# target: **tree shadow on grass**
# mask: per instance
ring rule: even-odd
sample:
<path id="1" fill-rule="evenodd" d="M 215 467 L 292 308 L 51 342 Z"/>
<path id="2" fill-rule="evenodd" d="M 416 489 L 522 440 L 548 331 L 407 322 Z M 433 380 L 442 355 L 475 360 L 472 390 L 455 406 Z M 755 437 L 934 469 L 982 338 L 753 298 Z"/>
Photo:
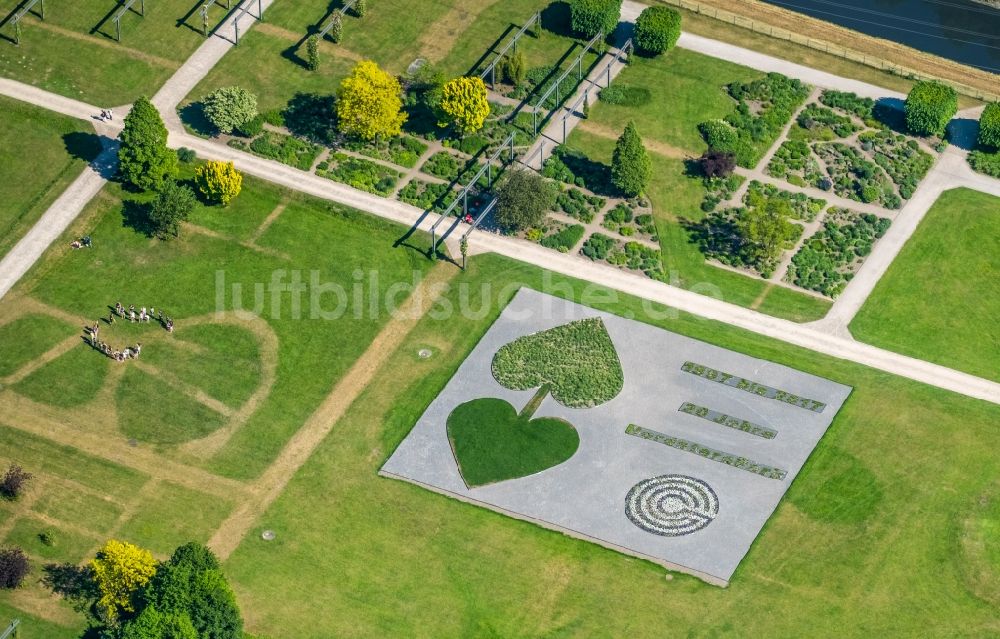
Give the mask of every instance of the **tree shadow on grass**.
<path id="1" fill-rule="evenodd" d="M 183 123 L 187 125 L 194 134 L 206 138 L 213 137 L 217 132 L 216 128 L 207 118 L 205 114 L 203 104 L 199 102 L 194 102 L 184 106 L 178 110 L 179 115 Z"/>
<path id="2" fill-rule="evenodd" d="M 91 162 L 96 159 L 103 149 L 100 136 L 94 133 L 78 132 L 65 133 L 62 137 L 65 149 L 70 156 L 76 159 L 81 159 L 87 162 Z"/>
<path id="3" fill-rule="evenodd" d="M 330 145 L 334 143 L 337 137 L 335 109 L 334 111 L 335 96 L 310 93 L 296 93 L 289 102 L 284 112 L 285 125 L 292 134 L 319 144 Z"/>
<path id="4" fill-rule="evenodd" d="M 155 234 L 155 230 L 150 218 L 150 203 L 136 200 L 124 200 L 122 208 L 122 218 L 123 226 L 131 229 L 147 237 L 152 238 Z"/>
<path id="5" fill-rule="evenodd" d="M 897 98 L 882 98 L 877 100 L 873 110 L 873 115 L 875 119 L 889 127 L 893 132 L 904 134 L 908 134 L 905 118 L 904 101 Z"/>
<path id="6" fill-rule="evenodd" d="M 559 36 L 572 37 L 576 35 L 572 30 L 571 21 L 570 6 L 567 2 L 559 0 L 548 5 L 541 13 L 541 27 Z"/>

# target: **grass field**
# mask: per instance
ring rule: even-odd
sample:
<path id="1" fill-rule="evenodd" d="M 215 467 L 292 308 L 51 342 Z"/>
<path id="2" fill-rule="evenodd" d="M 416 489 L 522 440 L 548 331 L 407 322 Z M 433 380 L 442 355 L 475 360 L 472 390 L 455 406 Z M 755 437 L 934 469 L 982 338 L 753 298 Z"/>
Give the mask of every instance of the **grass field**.
<path id="1" fill-rule="evenodd" d="M 859 340 L 1000 382 L 1000 332 L 996 320 L 1000 310 L 1000 270 L 996 261 L 1000 251 L 1000 229 L 996 215 L 1000 207 L 1000 198 L 967 189 L 955 189 L 944 193 L 931 209 L 878 284 L 850 326 L 851 333 Z"/>
<path id="2" fill-rule="evenodd" d="M 82 170 L 86 162 L 94 158 L 100 151 L 100 143 L 90 129 L 77 120 L 4 97 L 0 97 L 0 110 L 4 115 L 4 126 L 0 132 L 0 199 L 3 203 L 0 213 L 0 256 L 4 255 L 36 221 L 51 203 Z"/>
<path id="3" fill-rule="evenodd" d="M 396 481 L 380 478 L 375 474 L 521 283 L 544 290 L 541 270 L 494 256 L 479 256 L 450 288 L 440 307 L 482 309 L 477 319 L 448 315 L 424 317 L 379 374 L 226 565 L 253 631 L 302 637 L 357 636 L 600 637 L 609 636 L 663 637 L 666 623 L 686 636 L 820 636 L 867 637 L 879 632 L 906 637 L 982 637 L 998 632 L 994 607 L 971 594 L 955 551 L 960 541 L 957 525 L 989 490 L 1000 466 L 989 444 L 1000 409 L 683 314 L 654 322 L 665 328 L 853 385 L 854 392 L 726 590 L 681 575 L 666 581 L 661 568 Z M 604 291 L 556 276 L 550 281 L 555 294 L 649 321 L 639 300 Z M 260 542 L 259 531 L 265 527 L 279 532 L 276 542 Z M 993 530 L 987 512 L 975 530 Z M 434 355 L 425 361 L 416 356 L 419 348 L 430 348 Z"/>
<path id="4" fill-rule="evenodd" d="M 0 41 L 0 74 L 64 95 L 102 106 L 115 106 L 132 102 L 140 95 L 151 95 L 202 42 L 200 16 L 190 0 L 159 0 L 147 3 L 145 18 L 131 12 L 121 19 L 122 41 L 115 41 L 115 25 L 112 19 L 117 10 L 117 2 L 89 2 L 47 3 L 44 22 L 33 16 L 23 19 L 20 46 L 13 46 L 13 29 L 7 26 L 0 34 L 11 41 Z M 20 4 L 14 0 L 1 0 L 0 15 L 5 17 Z M 223 19 L 225 11 L 221 6 L 214 6 L 211 13 L 212 26 Z"/>

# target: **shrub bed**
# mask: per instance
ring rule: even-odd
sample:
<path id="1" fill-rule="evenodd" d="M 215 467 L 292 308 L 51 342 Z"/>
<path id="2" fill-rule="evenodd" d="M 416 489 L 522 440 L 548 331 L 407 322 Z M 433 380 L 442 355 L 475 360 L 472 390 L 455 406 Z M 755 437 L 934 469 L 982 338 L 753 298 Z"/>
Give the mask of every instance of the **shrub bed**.
<path id="1" fill-rule="evenodd" d="M 904 199 L 909 199 L 934 162 L 932 156 L 920 149 L 916 140 L 884 129 L 877 131 L 867 131 L 861 134 L 858 139 L 862 149 L 873 154 L 876 163 L 882 167 L 899 189 L 899 195 Z"/>
<path id="2" fill-rule="evenodd" d="M 980 150 L 975 150 L 969 153 L 968 161 L 971 167 L 976 171 L 993 177 L 1000 178 L 1000 152 L 995 152 L 991 153 Z"/>
<path id="3" fill-rule="evenodd" d="M 818 156 L 823 159 L 827 166 L 827 172 L 832 181 L 831 187 L 838 195 L 862 202 L 879 204 L 889 209 L 900 209 L 901 200 L 894 190 L 891 182 L 882 169 L 875 163 L 863 156 L 858 149 L 839 142 L 815 144 L 814 148 Z M 825 188 L 825 184 L 821 183 L 816 185 L 820 188 Z"/>
<path id="4" fill-rule="evenodd" d="M 783 179 L 791 184 L 802 187 L 811 185 L 828 191 L 832 184 L 824 174 L 808 143 L 802 140 L 787 140 L 776 151 L 765 172 L 775 178 Z"/>
<path id="5" fill-rule="evenodd" d="M 380 140 L 368 142 L 356 141 L 346 141 L 343 148 L 377 159 L 390 162 L 406 168 L 413 168 L 418 163 L 420 157 L 427 149 L 427 145 L 413 137 L 401 135 L 387 140 Z"/>
<path id="6" fill-rule="evenodd" d="M 802 193 L 794 193 L 780 189 L 773 185 L 765 184 L 753 179 L 749 185 L 743 202 L 749 206 L 759 206 L 764 199 L 775 198 L 788 201 L 796 219 L 807 221 L 811 221 L 826 207 L 826 200 L 812 198 Z"/>
<path id="7" fill-rule="evenodd" d="M 625 237 L 632 237 L 636 236 L 643 237 L 652 241 L 658 241 L 657 232 L 653 216 L 649 213 L 638 213 L 639 208 L 639 202 L 633 201 L 627 201 L 618 204 L 605 214 L 601 225 L 613 232 Z"/>
<path id="8" fill-rule="evenodd" d="M 839 110 L 845 113 L 852 114 L 865 121 L 868 126 L 873 126 L 874 110 L 876 105 L 875 101 L 869 98 L 862 98 L 851 92 L 844 92 L 832 90 L 824 90 L 820 97 L 820 102 L 828 107 Z"/>
<path id="9" fill-rule="evenodd" d="M 434 183 L 413 179 L 400 190 L 397 196 L 399 200 L 416 206 L 426 211 L 431 210 L 443 211 L 455 198 L 456 192 L 446 184 Z"/>
<path id="10" fill-rule="evenodd" d="M 777 73 L 770 73 L 765 77 L 748 83 L 734 82 L 727 87 L 729 93 L 738 103 L 736 112 L 727 116 L 724 121 L 708 121 L 699 126 L 708 146 L 714 149 L 733 153 L 739 165 L 748 168 L 753 168 L 766 150 L 772 145 L 794 112 L 808 97 L 809 87 L 796 79 L 791 79 Z M 731 125 L 727 129 L 723 123 Z"/>
<path id="11" fill-rule="evenodd" d="M 547 177 L 569 184 L 585 188 L 595 193 L 606 194 L 614 194 L 616 190 L 611 182 L 610 170 L 608 166 L 594 161 L 581 152 L 564 146 L 558 146 L 546 161 L 543 167 L 542 174 Z"/>
<path id="12" fill-rule="evenodd" d="M 572 188 L 558 193 L 556 199 L 556 209 L 568 215 L 585 223 L 589 223 L 593 221 L 600 210 L 605 206 L 606 200 L 598 196 L 589 195 L 576 188 Z"/>
<path id="13" fill-rule="evenodd" d="M 722 202 L 730 199 L 735 192 L 740 188 L 745 178 L 736 174 L 732 174 L 727 177 L 704 178 L 703 182 L 706 190 L 706 193 L 701 204 L 701 209 L 705 212 L 712 212 Z"/>
<path id="14" fill-rule="evenodd" d="M 594 261 L 602 261 L 614 266 L 641 272 L 654 279 L 663 279 L 663 269 L 660 251 L 634 241 L 622 242 L 601 233 L 593 233 L 586 241 L 580 250 L 581 254 Z"/>
<path id="15" fill-rule="evenodd" d="M 728 266 L 751 270 L 766 278 L 773 273 L 779 262 L 778 258 L 762 260 L 751 256 L 737 225 L 737 221 L 745 209 L 739 207 L 716 210 L 710 213 L 698 223 L 691 225 L 688 229 L 692 240 L 707 259 L 711 259 Z M 804 229 L 797 224 L 789 224 L 790 233 L 783 245 L 785 249 L 793 248 Z"/>
<path id="16" fill-rule="evenodd" d="M 539 244 L 547 248 L 553 249 L 563 253 L 567 253 L 575 247 L 582 238 L 585 232 L 585 226 L 578 224 L 569 225 L 556 222 L 556 229 L 551 229 L 539 239 Z"/>
<path id="17" fill-rule="evenodd" d="M 402 174 L 379 164 L 365 160 L 351 157 L 341 153 L 333 153 L 329 160 L 321 163 L 318 168 L 317 173 L 324 177 L 347 184 L 357 189 L 385 196 L 392 192 Z"/>
<path id="18" fill-rule="evenodd" d="M 838 114 L 832 109 L 813 103 L 804 108 L 799 114 L 796 121 L 796 126 L 792 128 L 789 135 L 790 139 L 805 139 L 831 141 L 837 138 L 847 138 L 862 129 L 850 117 Z"/>
<path id="19" fill-rule="evenodd" d="M 792 259 L 786 279 L 801 287 L 819 292 L 830 297 L 839 295 L 870 252 L 875 241 L 883 236 L 890 226 L 890 220 L 869 214 L 860 214 L 846 209 L 832 208 L 825 219 L 823 228 L 804 244 Z"/>
<path id="20" fill-rule="evenodd" d="M 310 170 L 314 161 L 320 155 L 321 147 L 317 145 L 291 136 L 269 131 L 266 131 L 248 143 L 241 139 L 234 139 L 229 141 L 229 146 L 242 150 L 251 152 L 259 156 L 279 161 L 302 170 Z"/>
<path id="21" fill-rule="evenodd" d="M 445 151 L 440 151 L 429 157 L 420 170 L 425 173 L 442 179 L 464 183 L 469 179 L 481 168 L 482 164 L 474 160 L 465 160 Z"/>

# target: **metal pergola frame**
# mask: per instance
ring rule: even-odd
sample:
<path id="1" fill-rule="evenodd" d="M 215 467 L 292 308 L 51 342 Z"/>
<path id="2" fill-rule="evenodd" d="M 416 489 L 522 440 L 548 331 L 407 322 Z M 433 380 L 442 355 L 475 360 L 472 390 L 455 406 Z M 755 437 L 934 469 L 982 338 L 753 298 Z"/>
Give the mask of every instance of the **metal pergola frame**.
<path id="1" fill-rule="evenodd" d="M 518 40 L 525 34 L 532 25 L 536 24 L 540 25 L 541 17 L 540 12 L 536 12 L 518 31 L 510 42 L 509 42 L 497 53 L 495 57 L 479 76 L 481 79 L 485 79 L 486 75 L 490 74 L 490 85 L 492 89 L 495 85 L 495 70 L 496 66 L 503 58 L 509 49 L 516 53 Z"/>
<path id="2" fill-rule="evenodd" d="M 258 14 L 255 16 L 249 11 L 255 0 L 242 0 L 244 1 L 237 7 L 236 14 L 233 20 L 234 30 L 234 45 L 239 45 L 239 22 L 243 17 L 247 15 L 263 23 L 262 0 L 256 0 L 258 8 Z"/>
<path id="3" fill-rule="evenodd" d="M 464 216 L 468 214 L 468 194 L 485 173 L 488 177 L 488 188 L 492 187 L 493 179 L 492 174 L 493 164 L 505 150 L 509 150 L 508 163 L 514 161 L 515 155 L 514 142 L 515 134 L 511 133 L 508 137 L 493 153 L 486 162 L 459 192 L 456 198 L 444 211 L 431 227 L 432 242 L 431 249 L 431 255 L 436 254 L 437 248 L 441 240 L 445 239 L 454 229 Z M 437 235 L 437 228 L 444 220 L 448 218 L 460 201 L 463 206 L 463 214 L 439 239 Z"/>
<path id="4" fill-rule="evenodd" d="M 343 6 L 335 10 L 334 13 L 317 35 L 322 39 L 329 33 L 333 26 L 336 18 L 336 14 L 340 14 L 341 19 L 346 16 L 348 11 L 356 4 L 357 0 L 348 0 Z"/>
<path id="5" fill-rule="evenodd" d="M 20 23 L 23 18 L 30 13 L 37 3 L 39 5 L 40 11 L 36 14 L 43 22 L 45 18 L 45 9 L 44 0 L 27 0 L 26 4 L 19 10 L 18 10 L 10 17 L 4 23 L 0 23 L 0 27 L 4 26 L 8 22 L 13 24 L 15 29 L 15 39 L 14 44 L 19 45 L 21 33 Z"/>
<path id="6" fill-rule="evenodd" d="M 209 35 L 208 24 L 208 11 L 211 6 L 217 4 L 221 5 L 222 0 L 208 0 L 200 7 L 200 12 L 202 19 L 202 27 L 203 36 L 206 37 Z M 228 12 L 231 8 L 231 0 L 225 0 L 225 7 Z"/>
<path id="7" fill-rule="evenodd" d="M 538 131 L 538 113 L 548 98 L 554 93 L 556 94 L 556 105 L 551 111 L 558 109 L 561 102 L 560 88 L 562 83 L 573 69 L 577 66 L 578 77 L 581 81 L 583 78 L 583 72 L 582 63 L 585 56 L 593 47 L 596 43 L 604 38 L 604 33 L 598 33 L 586 44 L 584 48 L 577 57 L 565 70 L 559 77 L 537 101 L 534 105 L 532 114 L 533 118 L 533 132 L 537 137 Z"/>
<path id="8" fill-rule="evenodd" d="M 576 111 L 578 107 L 589 99 L 590 92 L 595 89 L 607 88 L 611 83 L 611 71 L 615 63 L 627 62 L 634 48 L 631 37 L 621 47 L 617 49 L 615 55 L 597 75 L 597 80 L 602 75 L 606 75 L 607 79 L 604 88 L 597 82 L 593 82 L 576 101 L 563 115 L 561 119 L 562 129 L 562 143 L 565 144 L 567 136 L 567 121 Z"/>
<path id="9" fill-rule="evenodd" d="M 123 16 L 133 7 L 137 0 L 125 0 L 124 4 L 120 10 L 114 15 L 113 20 L 116 26 L 116 39 L 119 43 L 121 40 L 121 32 L 120 21 Z M 138 0 L 140 3 L 140 10 L 137 14 L 144 18 L 144 6 L 145 0 Z"/>

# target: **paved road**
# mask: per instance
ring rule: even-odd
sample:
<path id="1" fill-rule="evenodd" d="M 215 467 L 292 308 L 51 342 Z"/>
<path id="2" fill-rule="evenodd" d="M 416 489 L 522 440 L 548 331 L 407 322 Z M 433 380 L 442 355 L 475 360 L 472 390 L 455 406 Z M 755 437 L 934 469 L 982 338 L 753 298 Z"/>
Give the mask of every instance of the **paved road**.
<path id="1" fill-rule="evenodd" d="M 630 273 L 594 263 L 580 257 L 559 253 L 531 244 L 487 233 L 477 233 L 470 237 L 470 248 L 475 252 L 494 252 L 560 273 L 663 304 L 711 320 L 718 321 L 832 356 L 852 361 L 958 393 L 1000 404 L 1000 384 L 927 362 L 856 342 L 822 327 L 796 324 Z M 168 120 L 171 146 L 187 146 L 207 158 L 232 160 L 243 171 L 289 188 L 334 201 L 395 221 L 427 230 L 436 217 L 404 203 L 384 199 L 278 163 L 235 150 L 227 146 L 183 133 L 174 118 Z M 5 81 L 0 84 L 0 93 L 45 107 L 53 106 L 69 115 L 90 120 L 97 108 L 49 94 L 19 83 Z M 823 84 L 816 77 L 834 76 L 765 56 L 721 43 L 713 43 L 718 55 L 796 75 L 795 69 L 804 70 L 807 81 Z M 91 181 L 69 187 L 64 196 L 81 207 L 101 188 Z M 44 237 L 39 237 L 33 252 L 21 251 L 14 261 L 21 273 L 25 272 L 45 248 Z M 948 163 L 942 177 L 960 181 L 973 188 L 984 181 L 967 179 L 966 170 Z M 182 99 L 181 89 L 192 84 L 190 78 L 176 81 L 173 89 L 157 97 L 163 105 Z M 867 95 L 861 84 L 845 80 L 842 88 Z M 687 38 L 684 44 L 701 46 L 711 42 Z M 201 65 L 192 65 L 190 73 L 195 75 L 207 72 Z M 891 94 L 876 87 L 879 95 Z M 216 45 L 208 49 L 214 57 Z"/>

